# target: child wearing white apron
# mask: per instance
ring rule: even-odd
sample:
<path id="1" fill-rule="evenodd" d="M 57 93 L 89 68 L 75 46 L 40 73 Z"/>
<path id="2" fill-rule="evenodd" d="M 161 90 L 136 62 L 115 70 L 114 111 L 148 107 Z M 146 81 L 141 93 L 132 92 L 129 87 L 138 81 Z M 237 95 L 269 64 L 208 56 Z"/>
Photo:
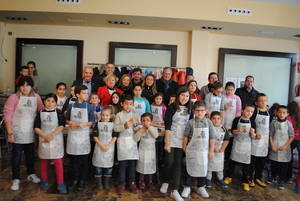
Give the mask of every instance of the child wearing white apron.
<path id="1" fill-rule="evenodd" d="M 279 106 L 277 113 L 277 119 L 272 121 L 270 127 L 270 140 L 271 150 L 269 156 L 270 161 L 271 159 L 271 171 L 273 177 L 279 176 L 279 180 L 277 184 L 279 189 L 283 191 L 284 187 L 283 183 L 287 180 L 287 174 L 288 166 L 292 156 L 291 151 L 290 145 L 293 140 L 294 136 L 294 130 L 291 124 L 287 119 L 288 114 L 286 106 Z"/>
<path id="2" fill-rule="evenodd" d="M 213 157 L 214 148 L 215 140 L 215 130 L 212 123 L 209 119 L 205 117 L 206 109 L 204 103 L 197 101 L 193 106 L 193 111 L 195 116 L 194 119 L 189 120 L 184 132 L 183 150 L 186 152 L 186 166 L 187 174 L 186 186 L 181 194 L 183 198 L 188 198 L 191 192 L 192 178 L 197 178 L 197 193 L 204 198 L 210 197 L 205 188 L 206 177 L 208 170 L 208 160 Z"/>
<path id="3" fill-rule="evenodd" d="M 103 182 L 105 190 L 110 188 L 110 182 L 112 175 L 112 168 L 114 163 L 114 159 L 115 141 L 117 140 L 117 136 L 113 131 L 113 122 L 111 122 L 111 111 L 110 107 L 104 107 L 101 112 L 101 118 L 100 120 L 93 129 L 93 138 L 96 143 L 94 150 L 92 161 L 94 168 L 95 166 L 95 171 L 96 189 L 103 189 Z M 105 179 L 102 181 L 102 177 Z"/>
<path id="4" fill-rule="evenodd" d="M 154 189 L 154 187 L 152 177 L 156 172 L 156 150 L 155 143 L 156 139 L 158 136 L 157 128 L 153 126 L 151 126 L 153 117 L 154 116 L 150 113 L 144 113 L 141 118 L 141 121 L 142 127 L 137 130 L 134 136 L 135 141 L 140 142 L 139 145 L 139 159 L 137 163 L 137 172 L 139 172 L 140 173 L 139 178 L 139 187 L 141 190 L 145 189 L 145 185 L 144 178 L 146 174 L 148 177 L 148 183 L 147 185 L 149 189 Z"/>
<path id="5" fill-rule="evenodd" d="M 35 121 L 34 127 L 36 132 L 39 136 L 39 141 L 38 154 L 40 159 L 41 171 L 41 177 L 40 188 L 45 191 L 49 190 L 48 189 L 48 166 L 49 160 L 52 160 L 54 164 L 56 172 L 57 189 L 61 195 L 67 193 L 66 187 L 64 183 L 63 163 L 64 149 L 63 135 L 62 132 L 64 128 L 65 122 L 64 116 L 60 110 L 56 109 L 55 110 L 57 98 L 55 94 L 50 93 L 45 97 L 44 101 L 45 109 L 40 111 L 37 115 Z"/>
<path id="6" fill-rule="evenodd" d="M 212 92 L 211 92 L 206 95 L 205 94 L 205 99 L 204 101 L 209 115 L 209 117 L 211 112 L 216 111 L 221 112 L 219 111 L 223 110 L 222 106 L 225 105 L 221 102 L 223 102 L 223 97 L 222 93 L 223 89 L 221 83 L 217 82 L 218 83 L 213 84 Z"/>
<path id="7" fill-rule="evenodd" d="M 60 82 L 56 84 L 56 88 L 57 104 L 57 109 L 62 110 L 63 107 L 67 99 L 66 95 L 65 97 L 66 92 L 66 88 L 67 88 L 65 83 L 64 82 Z"/>

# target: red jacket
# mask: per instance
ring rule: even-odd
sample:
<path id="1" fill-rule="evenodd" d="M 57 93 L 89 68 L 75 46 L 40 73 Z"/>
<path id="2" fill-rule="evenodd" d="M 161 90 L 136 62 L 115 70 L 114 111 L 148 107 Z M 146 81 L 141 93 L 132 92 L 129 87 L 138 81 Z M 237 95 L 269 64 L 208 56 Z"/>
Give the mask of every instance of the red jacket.
<path id="1" fill-rule="evenodd" d="M 111 100 L 111 95 L 109 93 L 108 87 L 106 86 L 102 86 L 104 87 L 99 87 L 97 91 L 98 97 L 99 95 L 100 102 L 100 106 L 108 106 L 110 104 Z M 123 91 L 117 88 L 115 88 L 115 91 L 121 94 L 123 94 Z"/>

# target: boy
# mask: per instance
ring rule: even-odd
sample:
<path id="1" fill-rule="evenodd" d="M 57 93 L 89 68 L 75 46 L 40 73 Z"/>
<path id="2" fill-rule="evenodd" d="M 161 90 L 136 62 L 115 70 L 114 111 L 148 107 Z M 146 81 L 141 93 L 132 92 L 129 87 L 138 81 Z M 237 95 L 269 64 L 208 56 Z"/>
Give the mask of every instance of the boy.
<path id="1" fill-rule="evenodd" d="M 208 187 L 208 188 L 212 186 L 212 181 L 211 183 L 212 177 L 212 173 L 216 171 L 217 175 L 218 182 L 221 186 L 226 188 L 227 184 L 223 181 L 224 158 L 224 152 L 228 144 L 230 139 L 229 134 L 225 127 L 221 125 L 222 119 L 220 112 L 214 111 L 213 113 L 212 111 L 210 118 L 213 124 L 215 131 L 215 140 L 214 157 L 211 159 L 209 159 L 208 167 L 208 171 L 206 179 L 207 179 L 206 183 L 206 187 Z"/>
<path id="2" fill-rule="evenodd" d="M 251 121 L 250 119 L 254 111 L 254 107 L 251 105 L 246 105 L 243 109 L 242 116 L 234 119 L 232 126 L 231 131 L 234 136 L 233 144 L 231 153 L 230 157 L 229 166 L 227 172 L 227 176 L 224 181 L 226 184 L 230 184 L 232 181 L 233 172 L 236 165 L 242 165 L 243 179 L 242 187 L 243 185 L 243 190 L 248 191 L 250 190 L 249 184 L 250 182 L 250 173 L 251 151 L 251 137 L 254 138 L 255 136 L 255 122 Z"/>
<path id="3" fill-rule="evenodd" d="M 66 118 L 66 122 L 69 126 L 67 141 L 67 151 L 65 151 L 69 154 L 71 161 L 71 165 L 73 172 L 73 184 L 74 188 L 77 184 L 77 191 L 83 191 L 87 180 L 88 172 L 88 160 L 91 147 L 89 133 L 89 129 L 92 124 L 94 120 L 94 111 L 92 106 L 87 102 L 88 98 L 88 89 L 85 85 L 75 86 L 75 94 L 77 98 L 76 102 L 69 105 L 67 112 Z"/>
<path id="4" fill-rule="evenodd" d="M 214 111 L 218 111 L 219 112 L 224 109 L 222 108 L 221 108 L 223 100 L 222 94 L 223 88 L 221 83 L 219 82 L 217 82 L 213 84 L 212 88 L 212 92 L 208 93 L 205 97 L 205 102 L 206 108 L 208 112 L 208 116 L 210 116 L 210 113 Z"/>
<path id="5" fill-rule="evenodd" d="M 134 133 L 133 129 L 137 124 L 137 122 L 132 111 L 134 102 L 133 97 L 126 95 L 121 98 L 120 104 L 121 102 L 122 111 L 118 113 L 115 118 L 114 125 L 114 131 L 120 133 L 117 142 L 117 152 L 119 164 L 119 183 L 117 191 L 120 196 L 124 193 L 126 180 L 126 170 L 128 167 L 130 188 L 133 193 L 138 193 L 139 191 L 135 183 L 136 162 L 139 158 L 137 144 L 133 137 Z"/>
<path id="6" fill-rule="evenodd" d="M 283 183 L 287 178 L 287 171 L 289 163 L 291 159 L 291 150 L 290 145 L 293 140 L 294 136 L 294 130 L 291 124 L 287 119 L 288 113 L 286 106 L 281 105 L 278 109 L 277 114 L 277 119 L 272 121 L 270 127 L 270 144 L 272 149 L 269 155 L 269 159 L 271 160 L 271 166 L 272 176 L 279 176 L 278 189 L 283 190 L 284 188 Z"/>
<path id="7" fill-rule="evenodd" d="M 21 66 L 20 70 L 19 71 L 19 75 L 15 81 L 15 84 L 18 85 L 19 80 L 24 77 L 27 76 L 28 76 L 29 72 L 29 68 L 26 66 Z"/>
<path id="8" fill-rule="evenodd" d="M 197 193 L 204 198 L 210 197 L 205 188 L 205 183 L 207 174 L 208 166 L 208 158 L 212 158 L 214 154 L 215 132 L 212 123 L 209 119 L 205 117 L 206 112 L 205 103 L 198 101 L 196 101 L 193 106 L 193 111 L 195 116 L 194 119 L 189 120 L 184 132 L 183 151 L 186 152 L 186 167 L 188 175 L 187 177 L 186 186 L 183 191 L 181 195 L 185 198 L 189 197 L 191 190 L 191 183 L 192 177 L 197 178 L 198 186 Z"/>
<path id="9" fill-rule="evenodd" d="M 262 173 L 266 162 L 266 158 L 268 154 L 269 138 L 269 127 L 270 117 L 267 106 L 267 97 L 264 93 L 259 93 L 256 97 L 255 103 L 256 107 L 254 113 L 251 118 L 251 120 L 255 122 L 256 126 L 256 136 L 251 142 L 251 175 L 253 176 L 254 174 L 254 178 L 251 181 L 252 186 L 254 186 L 254 180 L 258 185 L 262 187 L 266 187 L 267 185 L 263 179 L 263 177 Z"/>

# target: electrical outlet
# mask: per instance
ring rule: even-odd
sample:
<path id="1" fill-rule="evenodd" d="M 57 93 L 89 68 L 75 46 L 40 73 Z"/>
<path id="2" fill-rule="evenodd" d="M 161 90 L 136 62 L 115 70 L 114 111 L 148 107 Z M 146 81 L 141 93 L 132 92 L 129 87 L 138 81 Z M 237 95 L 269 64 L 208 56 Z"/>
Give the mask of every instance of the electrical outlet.
<path id="1" fill-rule="evenodd" d="M 248 9 L 240 8 L 228 8 L 227 10 L 227 14 L 231 15 L 246 16 L 251 16 L 252 14 L 252 10 Z"/>
<path id="2" fill-rule="evenodd" d="M 74 5 L 79 4 L 80 4 L 82 0 L 56 0 L 56 3 L 61 4 L 76 4 Z"/>

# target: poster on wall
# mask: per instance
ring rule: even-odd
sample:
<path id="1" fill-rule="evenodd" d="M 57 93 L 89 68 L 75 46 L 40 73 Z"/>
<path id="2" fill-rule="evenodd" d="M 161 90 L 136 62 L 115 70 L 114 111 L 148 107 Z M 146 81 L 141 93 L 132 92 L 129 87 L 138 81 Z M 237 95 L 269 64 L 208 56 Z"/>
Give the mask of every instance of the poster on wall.
<path id="1" fill-rule="evenodd" d="M 224 86 L 225 86 L 227 82 L 233 82 L 235 84 L 235 88 L 239 88 L 244 86 L 244 84 L 245 78 L 239 78 L 231 77 L 227 77 L 224 79 L 225 83 L 224 81 Z"/>

